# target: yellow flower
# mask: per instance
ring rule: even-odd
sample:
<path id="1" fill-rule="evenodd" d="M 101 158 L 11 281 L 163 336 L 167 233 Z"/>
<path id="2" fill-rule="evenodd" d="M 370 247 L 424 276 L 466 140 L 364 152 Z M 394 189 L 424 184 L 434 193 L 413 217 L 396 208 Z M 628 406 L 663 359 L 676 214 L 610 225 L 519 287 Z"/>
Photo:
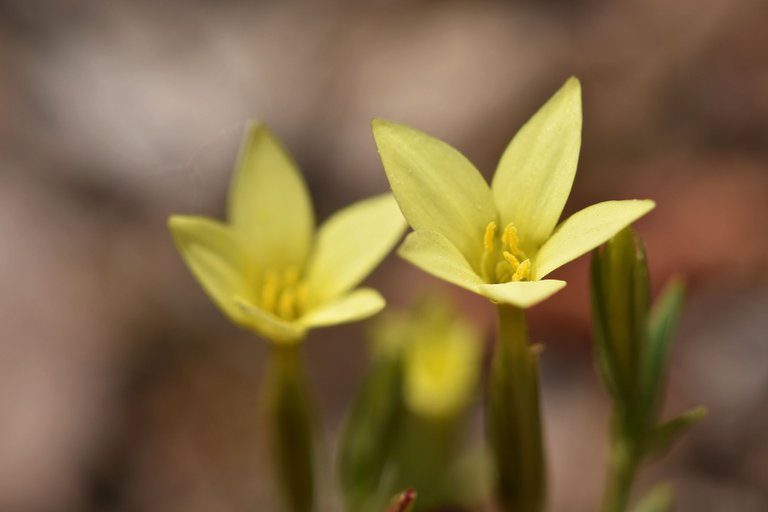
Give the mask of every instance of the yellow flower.
<path id="1" fill-rule="evenodd" d="M 456 416 L 462 412 L 470 402 L 476 389 L 480 371 L 482 348 L 482 337 L 475 327 L 456 313 L 450 305 L 434 297 L 415 310 L 408 318 L 410 329 L 407 334 L 407 342 L 403 344 L 403 389 L 405 401 L 409 409 L 421 415 L 437 419 Z"/>
<path id="2" fill-rule="evenodd" d="M 329 218 L 315 233 L 314 216 L 306 186 L 294 162 L 267 127 L 254 123 L 248 128 L 231 186 L 228 208 L 229 223 L 225 224 L 206 217 L 174 215 L 169 218 L 169 226 L 181 254 L 192 272 L 210 297 L 227 317 L 237 324 L 277 343 L 293 343 L 302 340 L 310 328 L 355 321 L 377 313 L 386 304 L 378 292 L 369 288 L 354 289 L 385 256 L 399 239 L 406 226 L 393 198 L 386 194 L 362 201 L 344 209 Z"/>
<path id="3" fill-rule="evenodd" d="M 606 201 L 583 209 L 557 225 L 575 176 L 580 146 L 582 117 L 580 83 L 572 77 L 517 133 L 502 156 L 490 187 L 475 167 L 459 152 L 445 143 L 410 127 L 381 120 L 373 121 L 373 134 L 393 192 L 406 219 L 413 229 L 398 251 L 402 257 L 433 275 L 484 296 L 494 302 L 525 308 L 544 300 L 565 286 L 565 281 L 544 279 L 550 272 L 601 244 L 656 206 L 649 200 Z"/>

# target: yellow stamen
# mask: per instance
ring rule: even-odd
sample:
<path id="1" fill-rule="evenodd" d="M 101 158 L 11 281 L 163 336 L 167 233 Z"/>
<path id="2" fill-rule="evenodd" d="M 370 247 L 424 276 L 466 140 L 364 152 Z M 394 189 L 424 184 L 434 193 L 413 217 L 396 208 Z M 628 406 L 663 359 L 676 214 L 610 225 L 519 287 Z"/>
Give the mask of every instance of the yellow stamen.
<path id="1" fill-rule="evenodd" d="M 512 276 L 511 281 L 518 281 L 527 280 L 529 277 L 531 264 L 529 259 L 527 259 L 521 262 Z"/>
<path id="2" fill-rule="evenodd" d="M 301 309 L 305 307 L 307 303 L 308 297 L 308 286 L 304 283 L 299 283 L 296 288 L 296 308 Z"/>
<path id="3" fill-rule="evenodd" d="M 286 287 L 280 295 L 280 299 L 278 305 L 277 315 L 284 320 L 293 320 L 295 317 L 296 293 L 293 287 Z"/>
<path id="4" fill-rule="evenodd" d="M 273 312 L 277 301 L 279 282 L 279 278 L 277 274 L 274 270 L 268 270 L 264 276 L 264 281 L 262 285 L 260 306 L 266 311 Z"/>
<path id="5" fill-rule="evenodd" d="M 485 231 L 484 238 L 484 249 L 486 254 L 491 253 L 494 248 L 494 239 L 497 226 L 495 222 L 491 221 L 487 226 Z"/>
<path id="6" fill-rule="evenodd" d="M 513 272 L 517 270 L 520 265 L 519 261 L 514 255 L 507 251 L 503 251 L 502 255 L 504 259 L 508 262 L 511 267 Z"/>
<path id="7" fill-rule="evenodd" d="M 509 223 L 505 228 L 501 238 L 502 242 L 509 248 L 509 252 L 516 255 L 521 255 L 521 252 L 519 248 L 519 239 L 517 234 L 517 230 L 513 224 Z"/>

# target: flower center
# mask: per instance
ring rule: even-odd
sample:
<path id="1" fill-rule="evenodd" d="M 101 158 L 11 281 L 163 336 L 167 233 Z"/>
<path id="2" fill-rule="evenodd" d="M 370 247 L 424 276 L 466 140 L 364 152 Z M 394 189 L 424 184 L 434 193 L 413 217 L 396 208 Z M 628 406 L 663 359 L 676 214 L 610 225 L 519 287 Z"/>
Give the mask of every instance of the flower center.
<path id="1" fill-rule="evenodd" d="M 487 283 L 503 283 L 513 281 L 525 281 L 530 279 L 531 261 L 519 247 L 519 240 L 515 226 L 511 222 L 497 235 L 497 224 L 492 220 L 486 227 L 484 238 L 484 250 L 480 265 L 481 276 Z"/>
<path id="2" fill-rule="evenodd" d="M 292 266 L 281 272 L 269 268 L 264 274 L 258 298 L 259 306 L 264 310 L 286 321 L 292 321 L 299 317 L 306 304 L 307 296 L 307 289 L 305 283 L 300 282 L 300 273 L 298 267 Z"/>

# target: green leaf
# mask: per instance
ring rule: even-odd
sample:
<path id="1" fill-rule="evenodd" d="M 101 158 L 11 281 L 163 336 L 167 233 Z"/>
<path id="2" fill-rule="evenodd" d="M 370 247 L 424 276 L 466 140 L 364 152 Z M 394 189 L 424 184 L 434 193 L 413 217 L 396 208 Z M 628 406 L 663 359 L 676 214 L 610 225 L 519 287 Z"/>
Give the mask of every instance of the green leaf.
<path id="1" fill-rule="evenodd" d="M 338 457 L 339 476 L 347 510 L 363 510 L 379 490 L 383 474 L 391 453 L 403 408 L 401 396 L 402 366 L 400 355 L 396 352 L 380 352 L 380 356 L 374 361 L 347 418 L 346 423 L 340 442 Z"/>
<path id="2" fill-rule="evenodd" d="M 639 377 L 642 373 L 642 355 L 647 343 L 647 321 L 649 305 L 649 287 L 646 261 L 641 242 L 630 228 L 626 228 L 610 239 L 602 252 L 595 252 L 592 268 L 592 293 L 595 325 L 597 362 L 603 379 L 612 395 L 627 413 L 636 418 L 643 418 L 638 402 Z"/>
<path id="3" fill-rule="evenodd" d="M 654 487 L 651 491 L 647 493 L 639 503 L 632 508 L 632 512 L 671 512 L 674 501 L 674 494 L 672 488 L 666 484 L 662 484 Z"/>
<path id="4" fill-rule="evenodd" d="M 686 412 L 675 418 L 655 427 L 651 430 L 645 452 L 648 457 L 653 458 L 657 458 L 662 456 L 668 452 L 681 437 L 689 431 L 693 426 L 704 418 L 707 414 L 707 408 L 700 406 Z"/>
<path id="5" fill-rule="evenodd" d="M 684 287 L 681 281 L 673 280 L 667 286 L 655 304 L 649 318 L 649 338 L 644 354 L 641 389 L 642 401 L 647 407 L 647 418 L 651 426 L 654 422 L 659 409 L 666 380 L 666 372 L 668 355 L 674 332 L 678 322 L 682 308 L 684 295 Z"/>
<path id="6" fill-rule="evenodd" d="M 614 401 L 621 401 L 621 396 L 616 382 L 616 378 L 613 374 L 613 366 L 607 338 L 607 321 L 606 302 L 601 265 L 604 257 L 600 250 L 594 250 L 591 264 L 591 292 L 594 336 L 594 348 L 596 369 L 601 380 Z"/>

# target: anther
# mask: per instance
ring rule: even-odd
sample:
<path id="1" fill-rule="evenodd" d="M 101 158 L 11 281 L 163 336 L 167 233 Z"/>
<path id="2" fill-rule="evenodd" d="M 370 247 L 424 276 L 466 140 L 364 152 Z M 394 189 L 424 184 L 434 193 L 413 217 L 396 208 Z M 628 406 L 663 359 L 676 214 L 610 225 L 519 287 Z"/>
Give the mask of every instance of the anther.
<path id="1" fill-rule="evenodd" d="M 518 255 L 522 254 L 518 246 L 519 242 L 519 239 L 517 235 L 517 230 L 513 224 L 509 223 L 505 228 L 501 238 L 502 242 L 509 248 L 509 252 Z"/>
<path id="2" fill-rule="evenodd" d="M 284 289 L 280 296 L 280 299 L 278 305 L 277 316 L 285 320 L 293 320 L 295 316 L 296 294 L 293 288 L 289 287 Z"/>
<path id="3" fill-rule="evenodd" d="M 491 221 L 487 226 L 485 231 L 484 238 L 484 247 L 485 253 L 491 253 L 494 248 L 494 239 L 497 226 L 495 222 Z"/>
<path id="4" fill-rule="evenodd" d="M 261 299 L 260 304 L 262 309 L 266 311 L 273 312 L 277 301 L 279 282 L 279 278 L 277 274 L 274 270 L 269 270 L 265 273 L 261 293 Z"/>
<path id="5" fill-rule="evenodd" d="M 530 271 L 531 264 L 529 259 L 527 259 L 521 262 L 512 276 L 511 281 L 520 281 L 528 279 Z"/>
<path id="6" fill-rule="evenodd" d="M 517 270 L 520 265 L 519 261 L 514 255 L 507 251 L 503 251 L 502 255 L 504 259 L 508 262 L 511 267 L 513 272 Z"/>

